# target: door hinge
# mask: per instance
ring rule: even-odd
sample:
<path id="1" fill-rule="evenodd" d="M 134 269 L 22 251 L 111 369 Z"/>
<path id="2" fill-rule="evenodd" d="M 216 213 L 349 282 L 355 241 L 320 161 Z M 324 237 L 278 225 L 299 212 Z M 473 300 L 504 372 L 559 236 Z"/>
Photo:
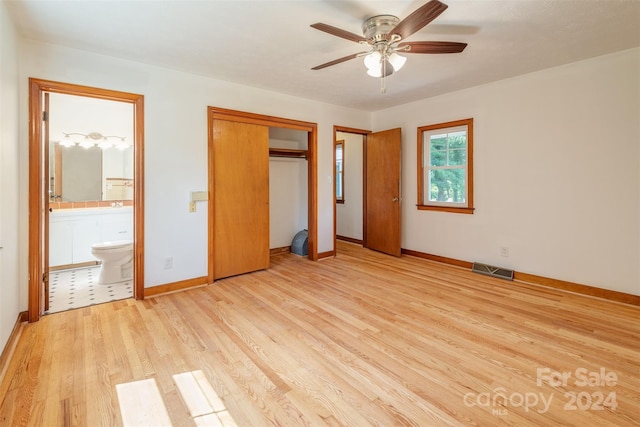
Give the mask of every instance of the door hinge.
<path id="1" fill-rule="evenodd" d="M 42 281 L 46 283 L 48 280 L 48 274 L 47 272 L 43 273 L 42 280 Z"/>
<path id="2" fill-rule="evenodd" d="M 47 120 L 48 122 L 48 113 L 47 111 L 43 111 L 43 115 L 42 120 L 46 122 Z"/>

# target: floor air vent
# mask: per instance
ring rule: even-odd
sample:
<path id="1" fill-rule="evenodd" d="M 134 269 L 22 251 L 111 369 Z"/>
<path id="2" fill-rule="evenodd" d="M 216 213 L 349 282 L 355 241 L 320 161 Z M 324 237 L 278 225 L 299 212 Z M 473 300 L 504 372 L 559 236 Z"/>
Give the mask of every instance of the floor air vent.
<path id="1" fill-rule="evenodd" d="M 513 280 L 513 276 L 514 274 L 513 270 L 506 269 L 485 264 L 474 262 L 473 264 L 472 271 L 478 273 L 491 276 L 505 279 L 509 280 Z"/>

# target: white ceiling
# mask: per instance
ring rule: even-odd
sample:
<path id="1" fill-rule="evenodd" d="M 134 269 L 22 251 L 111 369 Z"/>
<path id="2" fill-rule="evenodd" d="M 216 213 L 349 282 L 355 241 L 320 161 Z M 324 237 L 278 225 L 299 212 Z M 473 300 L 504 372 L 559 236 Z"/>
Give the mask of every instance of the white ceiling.
<path id="1" fill-rule="evenodd" d="M 469 46 L 460 54 L 430 55 L 410 54 L 404 69 L 386 79 L 387 92 L 381 95 L 379 79 L 368 77 L 361 58 L 313 72 L 312 67 L 365 49 L 357 44 L 311 28 L 310 24 L 321 22 L 358 34 L 365 18 L 379 14 L 393 14 L 403 19 L 427 0 L 345 1 L 311 0 L 258 0 L 102 1 L 8 0 L 9 11 L 21 34 L 28 38 L 160 66 L 302 97 L 369 111 L 374 111 L 416 100 L 579 60 L 640 46 L 640 0 L 442 0 L 450 7 L 425 28 L 409 37 L 406 41 L 439 40 L 466 42 Z"/>

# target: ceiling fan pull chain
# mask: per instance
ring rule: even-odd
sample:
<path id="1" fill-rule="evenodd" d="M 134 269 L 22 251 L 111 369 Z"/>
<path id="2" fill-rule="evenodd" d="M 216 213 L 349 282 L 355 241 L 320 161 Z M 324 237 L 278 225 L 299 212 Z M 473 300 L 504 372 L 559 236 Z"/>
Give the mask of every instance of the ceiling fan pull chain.
<path id="1" fill-rule="evenodd" d="M 382 67 L 381 86 L 380 93 L 382 94 L 386 93 L 386 86 L 385 82 L 386 70 L 386 62 L 387 62 L 383 57 L 382 63 Z"/>

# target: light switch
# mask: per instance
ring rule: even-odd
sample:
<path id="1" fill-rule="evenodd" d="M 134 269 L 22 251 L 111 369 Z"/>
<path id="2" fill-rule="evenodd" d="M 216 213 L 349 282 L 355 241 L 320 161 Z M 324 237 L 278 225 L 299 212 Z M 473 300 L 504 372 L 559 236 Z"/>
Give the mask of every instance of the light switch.
<path id="1" fill-rule="evenodd" d="M 191 199 L 189 205 L 189 212 L 194 213 L 192 212 L 196 212 L 196 202 L 201 201 L 207 201 L 208 199 L 208 191 L 194 191 L 196 192 L 191 192 Z"/>

